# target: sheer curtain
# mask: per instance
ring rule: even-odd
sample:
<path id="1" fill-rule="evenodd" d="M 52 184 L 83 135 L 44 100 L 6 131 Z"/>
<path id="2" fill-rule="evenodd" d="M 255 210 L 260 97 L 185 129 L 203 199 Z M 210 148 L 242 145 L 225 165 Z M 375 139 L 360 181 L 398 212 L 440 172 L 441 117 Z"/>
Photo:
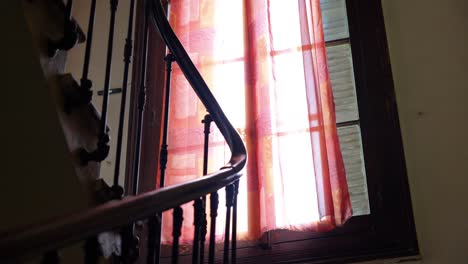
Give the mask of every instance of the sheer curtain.
<path id="1" fill-rule="evenodd" d="M 279 229 L 325 231 L 343 224 L 352 214 L 344 167 L 338 142 L 331 86 L 328 74 L 319 0 L 257 0 L 253 1 L 211 0 L 171 0 L 170 13 L 170 22 L 185 48 L 200 71 L 228 117 L 242 136 L 247 146 L 249 158 L 246 170 L 240 184 L 238 230 L 240 239 L 256 239 L 265 231 Z M 207 112 L 192 90 L 179 68 L 174 64 L 170 110 L 168 145 L 169 155 L 165 183 L 169 186 L 202 176 L 203 128 L 201 121 Z M 229 151 L 217 129 L 212 127 L 210 141 L 209 171 L 217 171 L 229 159 Z M 193 234 L 193 204 L 183 205 L 184 213 L 183 239 L 189 240 Z M 217 234 L 222 238 L 224 224 L 224 190 L 220 190 L 220 204 L 218 214 Z M 171 213 L 164 213 L 164 241 L 171 242 L 172 224 Z"/>

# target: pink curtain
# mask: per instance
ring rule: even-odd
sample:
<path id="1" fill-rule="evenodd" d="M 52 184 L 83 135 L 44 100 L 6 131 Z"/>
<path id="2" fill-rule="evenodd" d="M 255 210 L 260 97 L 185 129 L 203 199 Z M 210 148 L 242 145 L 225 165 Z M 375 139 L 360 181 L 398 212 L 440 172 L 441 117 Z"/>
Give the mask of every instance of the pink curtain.
<path id="1" fill-rule="evenodd" d="M 240 183 L 238 229 L 240 239 L 256 239 L 265 231 L 278 229 L 326 231 L 343 224 L 352 214 L 344 167 L 337 137 L 333 100 L 327 65 L 319 0 L 299 0 L 295 1 L 275 0 L 236 1 L 228 0 L 172 0 L 170 8 L 170 22 L 181 41 L 229 118 L 242 136 L 247 146 L 249 158 L 245 174 Z M 170 110 L 169 155 L 166 177 L 167 186 L 202 176 L 203 128 L 201 121 L 207 112 L 192 90 L 179 68 L 175 65 L 172 81 L 172 89 Z M 229 159 L 229 151 L 217 129 L 212 127 L 210 142 L 209 172 L 218 170 Z M 183 205 L 184 214 L 183 239 L 189 240 L 193 233 L 193 204 Z M 224 190 L 220 190 L 219 220 L 217 234 L 222 238 L 224 223 Z M 164 241 L 171 242 L 172 220 L 170 211 L 164 215 Z"/>

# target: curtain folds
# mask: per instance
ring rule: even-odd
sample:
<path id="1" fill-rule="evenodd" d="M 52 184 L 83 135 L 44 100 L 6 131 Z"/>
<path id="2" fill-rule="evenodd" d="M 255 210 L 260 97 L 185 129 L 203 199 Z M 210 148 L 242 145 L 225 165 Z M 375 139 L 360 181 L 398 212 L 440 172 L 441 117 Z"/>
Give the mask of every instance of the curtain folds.
<path id="1" fill-rule="evenodd" d="M 172 0 L 170 8 L 170 22 L 181 41 L 229 118 L 243 138 L 247 146 L 249 158 L 245 174 L 240 183 L 238 227 L 240 239 L 256 239 L 265 231 L 280 229 L 326 231 L 343 224 L 352 214 L 344 167 L 338 141 L 331 86 L 328 71 L 319 0 L 299 0 L 295 1 L 273 0 L 240 1 L 224 0 Z M 166 185 L 181 183 L 202 176 L 203 128 L 201 121 L 207 112 L 175 64 L 172 82 L 168 141 L 169 153 L 166 174 Z M 209 171 L 216 171 L 227 161 L 230 153 L 220 133 L 212 126 L 210 141 Z M 193 233 L 193 204 L 183 205 L 184 213 L 183 240 L 189 240 Z M 171 242 L 172 227 L 171 213 L 164 213 L 163 241 Z M 217 219 L 224 224 L 224 189 L 220 190 L 220 208 Z M 223 233 L 223 224 L 217 224 L 219 239 Z"/>

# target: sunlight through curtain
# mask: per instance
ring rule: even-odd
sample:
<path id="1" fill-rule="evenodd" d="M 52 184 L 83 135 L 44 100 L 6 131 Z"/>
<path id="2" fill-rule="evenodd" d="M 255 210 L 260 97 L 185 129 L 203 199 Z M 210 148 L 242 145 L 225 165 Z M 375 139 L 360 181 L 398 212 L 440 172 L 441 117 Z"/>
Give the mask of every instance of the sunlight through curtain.
<path id="1" fill-rule="evenodd" d="M 211 0 L 171 0 L 170 13 L 170 23 L 223 109 L 246 143 L 249 157 L 246 172 L 240 183 L 238 229 L 239 239 L 257 239 L 263 232 L 278 229 L 326 231 L 343 224 L 352 214 L 344 167 L 338 142 L 332 93 L 327 66 L 319 0 L 257 0 L 253 1 Z M 168 140 L 169 152 L 166 176 L 166 185 L 181 183 L 202 176 L 203 152 L 203 127 L 201 121 L 207 112 L 175 63 L 172 84 Z M 227 162 L 230 155 L 228 148 L 218 130 L 213 125 L 210 136 L 209 172 L 216 171 Z M 183 240 L 188 241 L 193 235 L 193 204 L 185 204 L 184 208 Z M 224 190 L 220 190 L 220 204 L 218 214 L 217 234 L 221 240 L 223 236 L 225 204 Z M 164 214 L 163 241 L 172 242 L 172 216 L 169 212 Z"/>

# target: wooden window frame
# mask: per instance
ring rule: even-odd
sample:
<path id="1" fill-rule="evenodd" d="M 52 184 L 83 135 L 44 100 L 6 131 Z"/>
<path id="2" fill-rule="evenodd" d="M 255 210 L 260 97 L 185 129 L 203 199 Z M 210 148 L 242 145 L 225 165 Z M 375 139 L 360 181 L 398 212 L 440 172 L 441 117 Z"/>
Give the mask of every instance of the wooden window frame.
<path id="1" fill-rule="evenodd" d="M 344 226 L 327 233 L 316 233 L 280 231 L 270 233 L 270 244 L 268 249 L 260 249 L 249 247 L 239 250 L 239 262 L 256 260 L 260 263 L 284 263 L 300 261 L 311 263 L 333 263 L 419 255 L 404 155 L 387 42 L 381 1 L 346 0 L 350 38 L 360 119 L 359 122 L 361 130 L 371 215 L 353 216 Z"/>
<path id="2" fill-rule="evenodd" d="M 326 233 L 312 233 L 280 230 L 269 233 L 271 243 L 267 246 L 239 246 L 237 262 L 280 263 L 304 262 L 311 263 L 339 263 L 375 259 L 411 256 L 419 254 L 402 142 L 387 41 L 381 0 L 366 1 L 358 0 L 346 0 L 351 47 L 352 53 L 361 130 L 371 215 L 354 216 L 342 227 Z M 148 55 L 149 61 L 148 70 L 154 74 L 148 76 L 147 101 L 143 124 L 143 138 L 140 177 L 140 192 L 151 190 L 156 184 L 161 129 L 164 74 L 163 59 L 165 47 L 157 32 L 151 31 Z M 133 175 L 133 157 L 136 133 L 133 120 L 136 120 L 138 91 L 138 63 L 142 58 L 141 46 L 143 22 L 142 1 L 139 1 L 136 36 L 134 73 L 131 103 L 127 175 Z M 126 187 L 130 189 L 130 181 L 128 176 Z M 150 87 L 156 83 L 161 87 Z"/>

